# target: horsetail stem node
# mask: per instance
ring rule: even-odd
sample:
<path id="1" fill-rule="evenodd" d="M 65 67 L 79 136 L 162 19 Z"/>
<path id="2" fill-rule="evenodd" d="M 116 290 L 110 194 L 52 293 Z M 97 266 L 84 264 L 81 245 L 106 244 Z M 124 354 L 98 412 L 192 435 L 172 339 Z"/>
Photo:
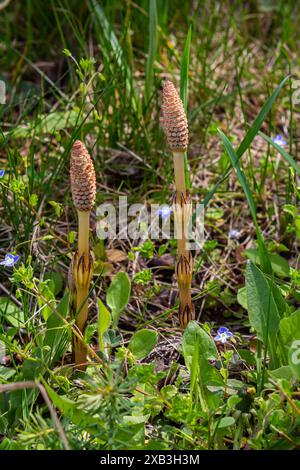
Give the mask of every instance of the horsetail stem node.
<path id="1" fill-rule="evenodd" d="M 73 298 L 70 304 L 70 311 L 72 316 L 74 316 L 74 299 L 76 290 L 76 306 L 75 319 L 78 329 L 83 333 L 87 319 L 88 313 L 88 300 L 89 288 L 93 274 L 93 267 L 94 263 L 92 254 L 89 247 L 89 227 L 90 213 L 93 207 L 96 196 L 96 180 L 94 168 L 92 160 L 85 146 L 81 141 L 77 140 L 72 147 L 70 167 L 71 190 L 74 205 L 77 210 L 78 218 L 78 248 L 76 252 L 73 256 L 71 267 L 72 275 L 72 294 Z M 73 338 L 73 356 L 76 366 L 83 370 L 85 369 L 86 357 L 86 348 L 77 338 Z"/>
<path id="2" fill-rule="evenodd" d="M 162 110 L 161 123 L 165 133 L 168 144 L 173 154 L 175 184 L 176 188 L 176 192 L 173 203 L 174 211 L 174 222 L 176 234 L 178 241 L 178 260 L 175 271 L 178 284 L 180 301 L 179 312 L 180 328 L 185 328 L 190 320 L 195 319 L 195 313 L 191 298 L 191 289 L 193 262 L 192 256 L 187 247 L 187 236 L 191 215 L 191 199 L 186 188 L 184 154 L 187 150 L 189 137 L 188 130 L 188 124 L 182 101 L 172 81 L 166 80 L 163 85 L 162 98 Z"/>

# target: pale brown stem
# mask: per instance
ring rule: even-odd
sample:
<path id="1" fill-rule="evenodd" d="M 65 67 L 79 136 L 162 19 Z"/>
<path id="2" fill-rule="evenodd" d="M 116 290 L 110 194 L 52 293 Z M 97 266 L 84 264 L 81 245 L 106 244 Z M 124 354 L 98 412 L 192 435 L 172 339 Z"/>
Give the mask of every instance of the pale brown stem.
<path id="1" fill-rule="evenodd" d="M 184 153 L 180 152 L 174 152 L 173 155 L 174 168 L 175 180 L 176 192 L 181 193 L 182 192 L 185 196 L 186 192 L 185 173 L 184 168 Z"/>
<path id="2" fill-rule="evenodd" d="M 86 254 L 87 257 L 89 253 L 89 230 L 90 216 L 90 212 L 88 211 L 77 211 L 78 215 L 78 253 L 80 257 L 82 254 Z"/>
<path id="3" fill-rule="evenodd" d="M 186 196 L 186 185 L 185 181 L 184 160 L 184 153 L 180 152 L 174 152 L 173 155 L 174 169 L 175 183 L 178 202 L 180 200 L 180 196 L 182 193 L 185 198 Z M 179 228 L 179 233 L 180 237 L 177 242 L 178 250 L 178 256 L 183 255 L 187 255 L 186 244 L 186 238 L 184 228 L 181 223 L 181 226 L 177 227 Z"/>
<path id="4" fill-rule="evenodd" d="M 88 299 L 89 287 L 85 288 L 77 288 L 77 318 L 76 323 L 80 331 L 82 332 L 86 323 L 88 315 Z"/>
<path id="5" fill-rule="evenodd" d="M 181 193 L 187 201 L 187 195 L 185 178 L 184 159 L 184 153 L 180 152 L 174 152 L 173 154 L 174 170 L 177 201 L 180 202 Z M 179 225 L 178 229 L 179 233 L 179 237 L 177 241 L 178 259 L 182 256 L 188 259 L 188 255 L 187 242 L 185 228 L 184 224 L 188 222 L 184 217 L 185 208 L 183 204 L 178 210 L 178 214 L 177 218 L 179 221 Z M 186 305 L 192 305 L 191 294 L 191 285 L 188 284 L 184 285 L 179 285 L 179 291 L 180 305 L 182 308 Z M 182 323 L 182 319 L 180 319 L 181 327 L 185 328 L 187 326 L 186 322 Z M 178 215 L 182 212 L 181 216 Z M 175 208 L 176 211 L 176 205 Z"/>
<path id="6" fill-rule="evenodd" d="M 84 256 L 85 260 L 85 265 L 88 266 L 89 254 L 89 235 L 90 211 L 77 211 L 78 215 L 78 257 Z M 77 310 L 76 325 L 83 334 L 88 315 L 88 301 L 89 285 L 85 287 L 76 286 L 77 294 L 76 302 Z M 78 365 L 81 370 L 85 370 L 86 366 L 85 365 L 87 361 L 87 350 L 83 343 L 80 342 L 75 338 L 73 343 L 74 347 L 74 356 L 76 365 Z"/>

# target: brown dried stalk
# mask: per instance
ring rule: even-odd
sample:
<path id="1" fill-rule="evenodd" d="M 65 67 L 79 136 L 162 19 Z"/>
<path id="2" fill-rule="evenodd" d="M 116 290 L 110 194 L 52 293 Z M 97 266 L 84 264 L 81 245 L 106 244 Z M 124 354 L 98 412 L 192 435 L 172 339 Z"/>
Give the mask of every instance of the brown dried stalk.
<path id="1" fill-rule="evenodd" d="M 184 163 L 184 154 L 188 146 L 188 124 L 182 102 L 175 87 L 171 81 L 167 80 L 164 84 L 162 98 L 162 115 L 161 122 L 169 145 L 173 153 L 174 169 L 176 192 L 174 199 L 174 218 L 176 235 L 178 240 L 178 259 L 176 267 L 176 275 L 178 284 L 180 301 L 179 313 L 180 327 L 185 328 L 190 320 L 195 319 L 195 313 L 191 297 L 191 286 L 193 266 L 192 256 L 187 246 L 187 236 L 191 213 L 191 207 L 190 196 L 186 190 Z"/>

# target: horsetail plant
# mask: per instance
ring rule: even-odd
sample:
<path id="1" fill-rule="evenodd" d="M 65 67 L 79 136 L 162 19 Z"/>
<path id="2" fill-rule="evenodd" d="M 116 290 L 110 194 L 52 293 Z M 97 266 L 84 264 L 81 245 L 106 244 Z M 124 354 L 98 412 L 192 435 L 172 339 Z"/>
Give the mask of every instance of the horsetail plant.
<path id="1" fill-rule="evenodd" d="M 187 119 L 182 102 L 175 87 L 171 81 L 166 80 L 163 86 L 162 99 L 162 114 L 161 121 L 166 137 L 168 143 L 172 151 L 173 155 L 175 182 L 176 191 L 174 197 L 173 203 L 174 207 L 174 219 L 175 231 L 178 242 L 178 258 L 175 271 L 178 284 L 180 301 L 179 312 L 179 319 L 181 328 L 185 328 L 190 320 L 195 319 L 195 312 L 191 297 L 191 288 L 193 265 L 192 255 L 187 246 L 187 237 L 191 214 L 191 199 L 186 187 L 184 156 L 188 146 L 188 124 Z"/>
<path id="2" fill-rule="evenodd" d="M 80 332 L 83 334 L 88 314 L 88 299 L 89 289 L 93 273 L 93 267 L 94 263 L 93 256 L 89 246 L 89 231 L 90 213 L 94 204 L 96 195 L 96 181 L 94 168 L 92 160 L 85 146 L 81 141 L 77 140 L 72 147 L 70 163 L 70 171 L 71 187 L 73 202 L 78 214 L 78 247 L 73 257 L 69 272 L 69 285 L 70 297 L 69 308 L 72 315 L 75 316 L 75 323 Z M 83 342 L 82 342 L 73 334 L 72 344 L 73 352 L 73 360 L 80 370 L 85 370 L 87 352 Z"/>

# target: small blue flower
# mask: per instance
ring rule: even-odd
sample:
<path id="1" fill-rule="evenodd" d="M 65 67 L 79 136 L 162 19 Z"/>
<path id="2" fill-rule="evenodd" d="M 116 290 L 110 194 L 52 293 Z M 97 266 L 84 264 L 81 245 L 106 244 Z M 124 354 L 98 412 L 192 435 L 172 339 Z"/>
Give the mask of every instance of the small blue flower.
<path id="1" fill-rule="evenodd" d="M 169 206 L 165 205 L 163 206 L 158 208 L 156 213 L 159 217 L 160 215 L 162 219 L 166 219 L 170 216 L 172 212 L 172 208 Z"/>
<path id="2" fill-rule="evenodd" d="M 228 235 L 230 239 L 235 239 L 239 238 L 241 234 L 238 230 L 234 229 L 232 229 L 230 230 Z"/>
<path id="3" fill-rule="evenodd" d="M 281 147 L 285 147 L 287 144 L 287 143 L 284 139 L 282 135 L 277 135 L 273 138 L 273 142 Z"/>
<path id="4" fill-rule="evenodd" d="M 229 338 L 233 335 L 233 333 L 229 331 L 229 329 L 225 327 L 220 327 L 217 332 L 217 334 L 214 339 L 214 341 L 219 341 L 224 344 L 226 343 Z"/>
<path id="5" fill-rule="evenodd" d="M 15 265 L 19 259 L 19 255 L 14 255 L 9 253 L 5 255 L 5 259 L 4 260 L 0 262 L 0 265 L 7 267 L 11 267 Z"/>
<path id="6" fill-rule="evenodd" d="M 0 178 L 2 178 L 5 174 L 5 170 L 0 170 Z"/>

